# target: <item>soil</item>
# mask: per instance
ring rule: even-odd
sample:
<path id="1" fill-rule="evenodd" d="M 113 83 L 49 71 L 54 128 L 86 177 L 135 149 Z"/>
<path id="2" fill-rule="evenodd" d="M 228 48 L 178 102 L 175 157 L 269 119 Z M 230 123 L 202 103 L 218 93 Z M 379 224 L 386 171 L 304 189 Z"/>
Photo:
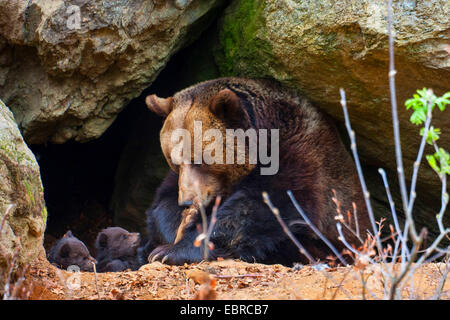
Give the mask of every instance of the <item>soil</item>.
<path id="1" fill-rule="evenodd" d="M 378 265 L 367 266 L 363 272 L 353 267 L 340 267 L 323 270 L 310 266 L 291 268 L 279 265 L 265 265 L 234 260 L 226 260 L 180 266 L 169 266 L 157 262 L 142 266 L 137 272 L 95 273 L 89 272 L 73 273 L 58 269 L 50 264 L 45 258 L 41 258 L 27 269 L 27 277 L 29 289 L 29 299 L 42 300 L 60 300 L 73 299 L 92 300 L 103 299 L 112 300 L 134 299 L 138 300 L 157 299 L 271 299 L 383 299 L 383 285 Z M 434 263 L 421 266 L 415 274 L 412 288 L 410 280 L 403 289 L 403 299 L 429 299 L 433 297 L 445 270 L 445 263 Z M 450 282 L 446 281 L 440 299 L 450 299 Z M 366 281 L 366 290 L 362 288 L 361 273 Z"/>

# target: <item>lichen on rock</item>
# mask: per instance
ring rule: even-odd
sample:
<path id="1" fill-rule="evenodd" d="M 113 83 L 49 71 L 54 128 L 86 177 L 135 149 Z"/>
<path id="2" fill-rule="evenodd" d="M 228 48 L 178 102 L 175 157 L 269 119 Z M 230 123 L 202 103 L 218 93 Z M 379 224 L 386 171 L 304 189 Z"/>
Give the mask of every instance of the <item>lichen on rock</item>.
<path id="1" fill-rule="evenodd" d="M 17 126 L 12 113 L 0 99 L 0 221 L 0 286 L 4 280 L 3 273 L 9 268 L 22 266 L 34 260 L 42 250 L 42 245 L 47 216 L 43 195 L 43 189 L 40 174 L 39 167 L 33 154 L 28 148 L 23 139 Z M 16 264 L 11 265 L 13 256 Z"/>

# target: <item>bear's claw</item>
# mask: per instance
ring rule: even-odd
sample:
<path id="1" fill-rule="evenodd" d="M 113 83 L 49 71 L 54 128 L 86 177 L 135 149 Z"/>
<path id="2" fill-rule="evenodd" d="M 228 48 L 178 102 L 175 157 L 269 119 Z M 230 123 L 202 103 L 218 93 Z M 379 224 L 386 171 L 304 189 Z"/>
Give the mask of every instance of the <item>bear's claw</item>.
<path id="1" fill-rule="evenodd" d="M 157 261 L 161 261 L 159 262 L 170 265 L 181 265 L 187 263 L 200 262 L 202 259 L 201 252 L 199 248 L 194 248 L 184 247 L 178 244 L 165 244 L 167 245 L 162 245 L 154 249 L 150 254 L 148 258 L 150 263 Z"/>
<path id="2" fill-rule="evenodd" d="M 150 263 L 152 263 L 156 261 L 157 261 L 158 257 L 162 254 L 157 254 L 154 256 L 153 257 L 150 261 L 151 256 L 149 256 L 149 259 L 148 259 Z"/>
<path id="3" fill-rule="evenodd" d="M 148 258 L 148 262 L 152 263 L 156 261 L 161 261 L 161 263 L 163 263 L 170 262 L 167 264 L 173 264 L 176 262 L 170 260 L 176 260 L 174 259 L 170 259 L 171 255 L 175 259 L 175 254 L 173 248 L 174 246 L 170 244 L 166 244 L 158 247 L 153 250 L 150 254 Z"/>

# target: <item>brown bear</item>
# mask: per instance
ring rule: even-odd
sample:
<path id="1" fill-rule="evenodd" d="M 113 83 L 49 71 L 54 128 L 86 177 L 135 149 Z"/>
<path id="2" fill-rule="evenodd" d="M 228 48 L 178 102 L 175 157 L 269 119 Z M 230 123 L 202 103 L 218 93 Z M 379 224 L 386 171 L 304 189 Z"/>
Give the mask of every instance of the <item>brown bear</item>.
<path id="1" fill-rule="evenodd" d="M 169 98 L 160 98 L 154 95 L 148 96 L 145 101 L 149 109 L 166 118 L 160 136 L 162 150 L 172 171 L 168 175 L 158 190 L 154 201 L 147 214 L 149 241 L 140 252 L 151 261 L 160 260 L 169 264 L 180 264 L 203 260 L 201 248 L 194 246 L 194 241 L 198 235 L 197 224 L 201 223 L 201 216 L 195 213 L 201 205 L 209 213 L 214 199 L 220 195 L 222 199 L 211 236 L 214 247 L 208 258 L 214 259 L 220 256 L 236 258 L 251 262 L 291 264 L 295 262 L 306 262 L 305 258 L 288 238 L 272 212 L 263 201 L 262 193 L 266 191 L 295 236 L 315 258 L 324 259 L 330 251 L 306 224 L 297 222 L 302 219 L 287 195 L 287 190 L 291 190 L 297 201 L 318 229 L 339 249 L 343 247 L 336 228 L 336 207 L 332 200 L 334 189 L 341 204 L 341 212 L 352 211 L 352 202 L 356 204 L 361 234 L 368 228 L 369 222 L 355 166 L 344 146 L 335 127 L 329 119 L 306 99 L 270 80 L 257 80 L 238 78 L 221 78 L 200 83 L 179 92 Z M 245 147 L 240 149 L 236 138 L 238 129 L 245 133 Z M 258 152 L 250 149 L 256 135 Z M 347 239 L 351 242 L 357 240 L 347 231 Z M 190 137 L 181 136 L 180 132 L 187 132 Z M 231 132 L 235 134 L 231 140 L 227 139 Z M 204 133 L 199 143 L 199 132 Z"/>
<path id="2" fill-rule="evenodd" d="M 140 233 L 131 233 L 120 227 L 109 227 L 102 230 L 97 236 L 95 244 L 96 254 L 98 262 L 96 266 L 98 272 L 114 272 L 123 271 L 128 269 L 133 270 L 137 270 L 140 265 L 138 255 L 138 250 L 140 243 Z"/>
<path id="3" fill-rule="evenodd" d="M 90 254 L 87 248 L 84 243 L 74 236 L 70 230 L 61 238 L 61 239 L 57 241 L 51 249 L 48 258 L 49 262 L 55 265 L 59 268 L 66 269 L 70 266 L 75 265 L 79 267 L 81 271 L 93 271 L 93 263 L 96 263 L 96 261 Z"/>

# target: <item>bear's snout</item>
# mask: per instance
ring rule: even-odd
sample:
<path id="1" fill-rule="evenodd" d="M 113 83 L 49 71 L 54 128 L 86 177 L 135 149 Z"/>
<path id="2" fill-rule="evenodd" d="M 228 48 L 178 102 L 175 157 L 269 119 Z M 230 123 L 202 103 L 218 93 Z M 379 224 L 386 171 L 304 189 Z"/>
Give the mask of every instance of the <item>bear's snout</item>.
<path id="1" fill-rule="evenodd" d="M 194 199 L 197 197 L 191 192 L 187 192 L 183 190 L 184 189 L 180 187 L 179 191 L 178 202 L 179 206 L 190 206 L 194 204 Z"/>

